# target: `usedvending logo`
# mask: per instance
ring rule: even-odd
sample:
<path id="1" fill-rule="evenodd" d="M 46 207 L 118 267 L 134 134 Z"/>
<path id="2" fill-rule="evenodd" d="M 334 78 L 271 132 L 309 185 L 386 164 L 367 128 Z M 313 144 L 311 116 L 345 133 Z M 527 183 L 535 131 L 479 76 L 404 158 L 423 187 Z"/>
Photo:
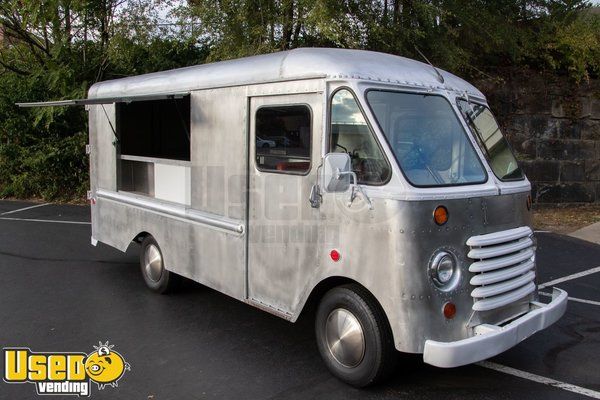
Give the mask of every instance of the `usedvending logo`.
<path id="1" fill-rule="evenodd" d="M 115 389 L 126 371 L 130 371 L 130 366 L 121 354 L 114 350 L 114 345 L 99 342 L 99 346 L 93 346 L 94 351 L 88 354 L 79 352 L 67 353 L 45 352 L 33 352 L 28 348 L 4 348 L 4 381 L 9 384 L 16 383 L 29 383 L 34 384 L 38 395 L 67 395 L 90 396 L 92 383 L 97 384 L 99 391 L 110 385 Z"/>

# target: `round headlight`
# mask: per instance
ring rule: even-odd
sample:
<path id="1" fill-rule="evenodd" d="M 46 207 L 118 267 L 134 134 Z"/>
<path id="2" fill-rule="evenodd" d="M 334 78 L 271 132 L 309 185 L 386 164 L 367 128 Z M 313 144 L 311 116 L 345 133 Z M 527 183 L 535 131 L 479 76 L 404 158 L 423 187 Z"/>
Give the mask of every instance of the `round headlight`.
<path id="1" fill-rule="evenodd" d="M 452 257 L 448 255 L 444 255 L 439 262 L 436 270 L 437 278 L 439 282 L 445 284 L 449 282 L 454 274 L 454 270 L 455 266 L 454 261 Z"/>
<path id="2" fill-rule="evenodd" d="M 435 285 L 440 289 L 444 291 L 452 290 L 456 285 L 459 279 L 459 271 L 457 267 L 456 259 L 450 252 L 444 251 L 440 251 L 435 254 L 430 263 L 429 270 L 429 274 Z"/>

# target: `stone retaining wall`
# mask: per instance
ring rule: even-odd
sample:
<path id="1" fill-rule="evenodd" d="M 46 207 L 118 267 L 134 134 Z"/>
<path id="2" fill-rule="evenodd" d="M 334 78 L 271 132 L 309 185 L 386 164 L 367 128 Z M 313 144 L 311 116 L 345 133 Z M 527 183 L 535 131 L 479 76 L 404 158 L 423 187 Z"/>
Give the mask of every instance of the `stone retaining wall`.
<path id="1" fill-rule="evenodd" d="M 528 71 L 514 71 L 501 80 L 486 79 L 475 82 L 476 86 L 486 94 L 491 106 L 514 149 L 528 177 L 532 181 L 534 201 L 542 203 L 565 203 L 600 202 L 600 81 L 595 80 L 577 85 L 565 78 Z"/>

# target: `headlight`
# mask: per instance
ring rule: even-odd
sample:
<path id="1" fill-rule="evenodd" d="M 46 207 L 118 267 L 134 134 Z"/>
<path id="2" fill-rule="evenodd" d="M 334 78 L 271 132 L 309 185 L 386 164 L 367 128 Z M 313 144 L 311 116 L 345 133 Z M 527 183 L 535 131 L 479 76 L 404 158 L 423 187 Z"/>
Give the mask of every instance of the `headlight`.
<path id="1" fill-rule="evenodd" d="M 444 284 L 448 283 L 451 279 L 453 275 L 455 266 L 454 262 L 451 256 L 445 254 L 438 263 L 437 268 L 437 278 L 440 283 Z"/>
<path id="2" fill-rule="evenodd" d="M 435 254 L 430 263 L 429 270 L 429 274 L 435 285 L 440 289 L 446 291 L 452 290 L 455 287 L 459 277 L 459 272 L 457 268 L 456 258 L 450 253 L 446 251 L 440 251 Z"/>

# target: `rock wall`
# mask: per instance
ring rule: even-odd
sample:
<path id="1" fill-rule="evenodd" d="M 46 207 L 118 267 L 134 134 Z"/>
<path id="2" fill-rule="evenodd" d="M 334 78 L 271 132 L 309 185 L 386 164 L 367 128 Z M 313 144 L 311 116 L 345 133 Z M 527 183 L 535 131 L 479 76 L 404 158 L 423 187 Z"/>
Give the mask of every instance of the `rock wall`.
<path id="1" fill-rule="evenodd" d="M 528 71 L 513 71 L 503 73 L 504 79 L 487 79 L 475 81 L 476 86 L 486 94 L 490 104 L 533 186 L 533 200 L 542 203 L 569 203 L 600 202 L 600 80 L 593 80 L 579 84 L 571 82 L 568 78 Z"/>

